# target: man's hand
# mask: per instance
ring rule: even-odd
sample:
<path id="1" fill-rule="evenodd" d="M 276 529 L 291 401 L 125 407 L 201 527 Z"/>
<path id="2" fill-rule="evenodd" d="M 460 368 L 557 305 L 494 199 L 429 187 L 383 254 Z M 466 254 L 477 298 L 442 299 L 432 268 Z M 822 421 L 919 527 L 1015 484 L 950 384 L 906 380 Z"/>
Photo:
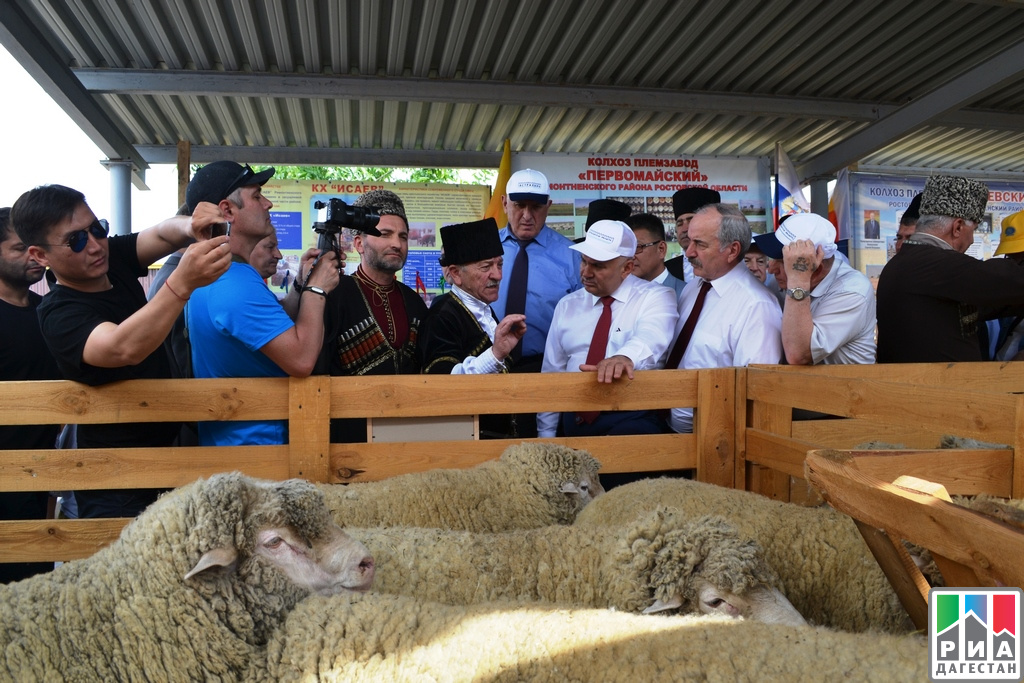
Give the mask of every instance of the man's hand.
<path id="1" fill-rule="evenodd" d="M 231 255 L 227 236 L 220 236 L 192 244 L 186 249 L 174 271 L 168 279 L 174 278 L 174 291 L 187 298 L 194 290 L 210 284 L 227 271 L 231 263 Z"/>
<path id="2" fill-rule="evenodd" d="M 810 288 L 812 274 L 816 271 L 823 261 L 823 247 L 815 246 L 810 240 L 796 240 L 783 247 L 783 263 L 789 288 L 797 287 L 806 289 Z"/>
<path id="3" fill-rule="evenodd" d="M 580 370 L 584 372 L 596 372 L 598 383 L 610 383 L 620 378 L 624 372 L 629 380 L 635 379 L 633 373 L 634 367 L 632 360 L 625 356 L 620 355 L 616 355 L 609 358 L 603 359 L 595 365 L 590 365 L 586 364 L 580 365 Z"/>
<path id="4" fill-rule="evenodd" d="M 496 328 L 492 348 L 492 352 L 496 360 L 500 362 L 504 360 L 527 331 L 525 314 L 511 314 L 504 317 L 498 324 Z"/>
<path id="5" fill-rule="evenodd" d="M 319 262 L 308 277 L 307 281 L 304 282 L 304 286 L 317 286 L 328 293 L 334 290 L 338 285 L 340 281 L 340 276 L 339 263 L 335 254 L 332 250 L 321 255 Z"/>
<path id="6" fill-rule="evenodd" d="M 226 220 L 217 205 L 207 202 L 200 202 L 193 212 L 191 219 L 191 231 L 193 236 L 196 241 L 210 240 L 214 225 L 224 224 Z"/>

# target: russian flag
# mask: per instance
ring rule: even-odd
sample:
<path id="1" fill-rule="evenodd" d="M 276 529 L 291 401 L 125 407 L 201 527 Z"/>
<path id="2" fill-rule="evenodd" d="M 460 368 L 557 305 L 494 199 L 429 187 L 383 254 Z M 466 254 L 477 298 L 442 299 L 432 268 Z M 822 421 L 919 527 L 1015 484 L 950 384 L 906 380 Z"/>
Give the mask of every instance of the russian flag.
<path id="1" fill-rule="evenodd" d="M 781 143 L 776 142 L 776 187 L 774 213 L 775 228 L 777 229 L 780 218 L 794 213 L 810 213 L 810 207 L 803 195 L 795 168 L 783 149 Z"/>

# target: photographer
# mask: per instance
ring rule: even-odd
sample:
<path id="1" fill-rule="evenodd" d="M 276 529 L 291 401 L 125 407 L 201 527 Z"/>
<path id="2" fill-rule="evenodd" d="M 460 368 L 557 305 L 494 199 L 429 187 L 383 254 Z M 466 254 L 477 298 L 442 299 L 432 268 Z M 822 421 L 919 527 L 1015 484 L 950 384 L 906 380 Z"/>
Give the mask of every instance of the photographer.
<path id="1" fill-rule="evenodd" d="M 186 318 L 192 349 L 193 372 L 196 378 L 309 376 L 322 346 L 324 308 L 328 294 L 339 284 L 339 267 L 335 253 L 325 253 L 303 283 L 297 316 L 293 322 L 264 283 L 260 274 L 248 262 L 252 251 L 260 241 L 274 233 L 269 214 L 272 203 L 262 195 L 261 187 L 274 173 L 273 167 L 257 173 L 249 167 L 228 161 L 218 161 L 201 168 L 188 185 L 185 198 L 191 209 L 203 201 L 216 204 L 229 228 L 229 242 L 233 260 L 227 272 L 211 285 L 195 291 L 186 308 Z M 200 445 L 250 445 L 287 443 L 287 429 L 285 421 L 234 421 L 199 423 Z"/>
<path id="2" fill-rule="evenodd" d="M 395 193 L 385 190 L 374 190 L 361 195 L 353 204 L 354 208 L 371 209 L 380 216 L 375 235 L 368 232 L 355 232 L 354 247 L 360 256 L 360 263 L 351 277 L 343 276 L 337 289 L 327 298 L 325 342 L 316 372 L 339 376 L 395 374 L 418 374 L 417 343 L 420 325 L 427 312 L 426 306 L 419 295 L 397 279 L 396 273 L 404 267 L 408 252 L 408 222 L 402 201 Z M 364 420 L 332 420 L 331 437 L 332 442 L 365 441 L 366 429 Z"/>

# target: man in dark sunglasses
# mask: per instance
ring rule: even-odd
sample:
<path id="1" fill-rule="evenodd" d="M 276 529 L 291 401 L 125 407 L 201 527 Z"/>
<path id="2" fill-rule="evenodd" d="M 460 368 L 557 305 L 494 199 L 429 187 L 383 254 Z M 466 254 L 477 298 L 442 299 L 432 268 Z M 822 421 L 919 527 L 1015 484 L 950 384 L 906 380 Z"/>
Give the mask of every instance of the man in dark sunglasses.
<path id="1" fill-rule="evenodd" d="M 44 185 L 24 193 L 11 208 L 11 224 L 35 261 L 49 269 L 56 282 L 38 308 L 40 328 L 64 378 L 94 386 L 125 379 L 171 377 L 170 363 L 163 342 L 193 291 L 215 280 L 227 270 L 231 260 L 226 237 L 210 238 L 212 227 L 221 221 L 219 209 L 206 203 L 192 215 L 170 218 L 151 228 L 131 235 L 109 236 L 105 221 L 98 221 L 80 191 L 58 185 Z M 180 426 L 174 423 L 149 423 L 145 424 L 78 425 L 78 447 L 91 448 L 171 446 Z M 155 499 L 156 491 L 101 490 L 75 492 L 81 517 L 133 517 Z M 147 274 L 150 263 L 188 245 L 179 265 L 156 297 L 148 303 L 138 278 Z"/>

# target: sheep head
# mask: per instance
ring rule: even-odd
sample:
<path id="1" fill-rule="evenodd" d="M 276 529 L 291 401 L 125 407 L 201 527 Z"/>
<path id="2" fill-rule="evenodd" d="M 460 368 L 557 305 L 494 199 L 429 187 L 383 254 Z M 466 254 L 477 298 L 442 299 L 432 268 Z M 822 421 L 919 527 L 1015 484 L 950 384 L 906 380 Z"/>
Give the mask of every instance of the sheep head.
<path id="1" fill-rule="evenodd" d="M 525 479 L 532 482 L 537 491 L 550 497 L 553 503 L 558 509 L 559 523 L 570 524 L 581 510 L 596 497 L 604 493 L 598 474 L 601 466 L 600 462 L 587 452 L 556 444 L 538 442 L 524 443 L 505 448 L 500 458 L 501 462 L 521 470 Z"/>

